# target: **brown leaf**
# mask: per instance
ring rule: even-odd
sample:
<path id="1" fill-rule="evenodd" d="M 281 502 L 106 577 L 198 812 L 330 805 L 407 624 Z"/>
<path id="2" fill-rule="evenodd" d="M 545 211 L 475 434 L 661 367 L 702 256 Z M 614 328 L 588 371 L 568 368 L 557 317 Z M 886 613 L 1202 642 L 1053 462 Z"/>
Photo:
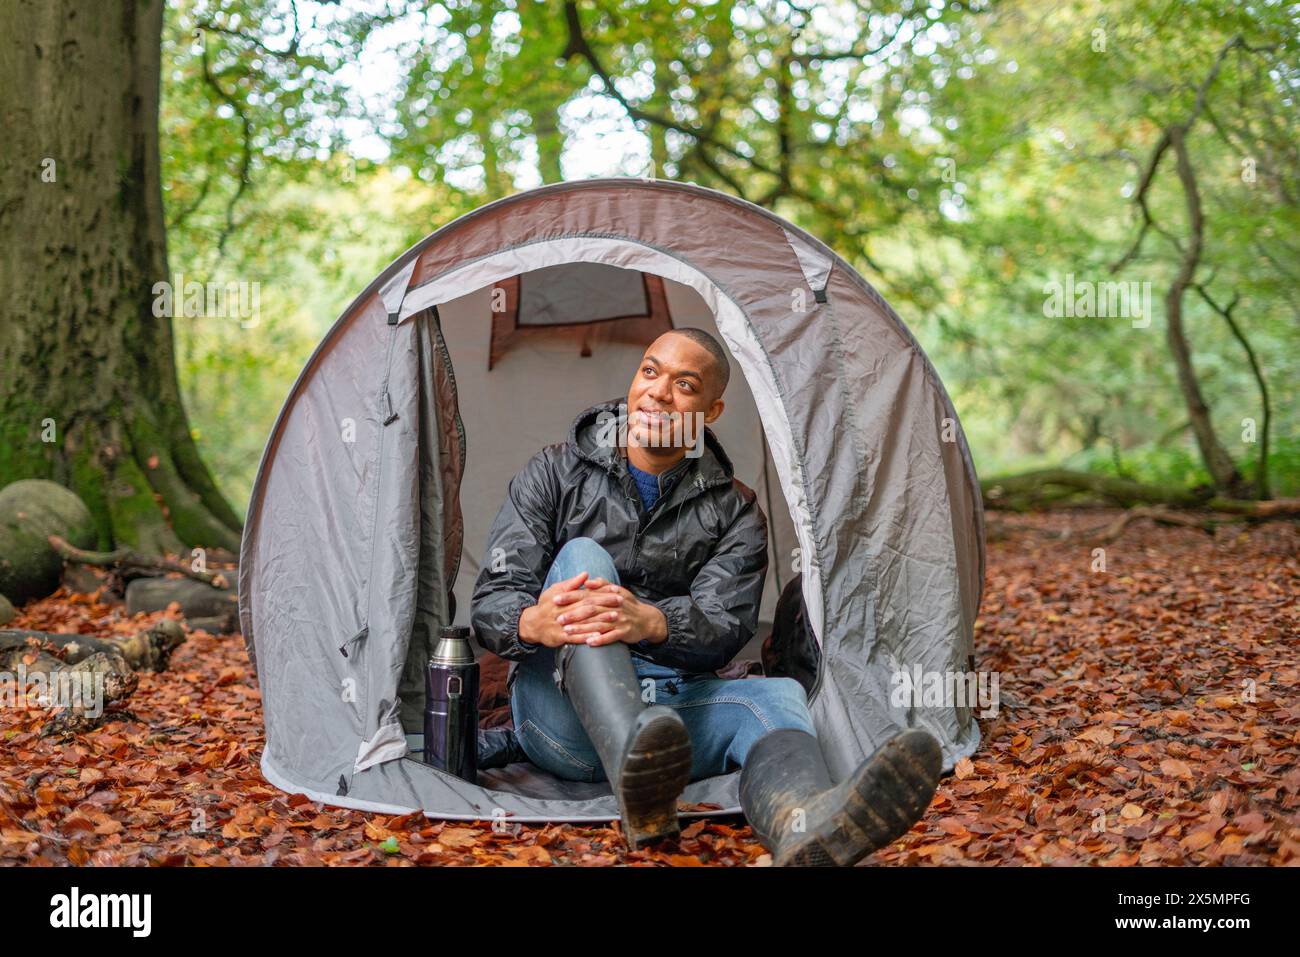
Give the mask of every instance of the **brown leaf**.
<path id="1" fill-rule="evenodd" d="M 1114 739 L 1114 733 L 1108 728 L 1097 726 L 1088 729 L 1078 735 L 1078 740 L 1089 741 L 1103 745 L 1109 745 L 1113 743 Z"/>
<path id="2" fill-rule="evenodd" d="M 457 849 L 469 847 L 477 843 L 480 832 L 469 828 L 445 828 L 438 837 L 438 843 L 445 847 Z"/>

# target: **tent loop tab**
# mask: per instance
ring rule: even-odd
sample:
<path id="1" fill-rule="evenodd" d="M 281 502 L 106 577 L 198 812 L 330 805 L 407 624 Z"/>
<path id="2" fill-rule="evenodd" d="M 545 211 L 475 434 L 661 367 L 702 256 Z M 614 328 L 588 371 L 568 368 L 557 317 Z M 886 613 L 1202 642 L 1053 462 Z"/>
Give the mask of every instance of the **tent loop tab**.
<path id="1" fill-rule="evenodd" d="M 829 279 L 833 264 L 832 258 L 824 252 L 816 248 L 803 238 L 784 228 L 783 232 L 787 242 L 793 251 L 809 288 L 813 291 L 815 302 L 826 303 Z"/>
<path id="2" fill-rule="evenodd" d="M 381 288 L 379 295 L 387 316 L 387 324 L 391 326 L 398 324 L 404 299 L 417 262 L 419 257 L 412 256 L 406 264 Z"/>

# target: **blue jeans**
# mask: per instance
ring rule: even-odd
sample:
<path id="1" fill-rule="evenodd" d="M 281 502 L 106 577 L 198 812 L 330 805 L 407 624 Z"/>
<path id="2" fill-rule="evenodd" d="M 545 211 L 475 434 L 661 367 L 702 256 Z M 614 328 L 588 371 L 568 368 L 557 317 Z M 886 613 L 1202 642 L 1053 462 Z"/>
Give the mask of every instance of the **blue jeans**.
<path id="1" fill-rule="evenodd" d="M 774 729 L 793 728 L 815 733 L 804 689 L 795 679 L 781 677 L 726 680 L 710 676 L 682 676 L 679 672 L 632 655 L 635 670 L 647 693 L 649 680 L 655 684 L 652 702 L 676 709 L 688 729 L 693 751 L 692 780 L 728 773 L 741 766 L 753 742 Z M 555 683 L 555 649 L 541 647 L 520 662 L 512 682 L 511 703 L 516 733 L 522 748 L 534 764 L 563 779 L 590 782 L 607 780 L 599 758 L 571 703 Z M 591 538 L 577 538 L 566 543 L 557 554 L 542 588 L 586 571 L 590 577 L 620 582 L 612 559 L 606 550 Z"/>

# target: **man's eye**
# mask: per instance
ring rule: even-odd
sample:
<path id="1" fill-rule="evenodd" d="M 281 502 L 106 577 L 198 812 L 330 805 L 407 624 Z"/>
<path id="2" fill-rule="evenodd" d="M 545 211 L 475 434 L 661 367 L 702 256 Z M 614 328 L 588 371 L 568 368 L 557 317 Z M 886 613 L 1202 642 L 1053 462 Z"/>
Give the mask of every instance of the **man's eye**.
<path id="1" fill-rule="evenodd" d="M 683 380 L 679 381 L 679 385 L 688 391 L 693 391 L 693 386 L 689 381 Z"/>
<path id="2" fill-rule="evenodd" d="M 650 367 L 645 367 L 643 370 L 643 374 L 647 375 L 651 375 L 654 370 Z"/>

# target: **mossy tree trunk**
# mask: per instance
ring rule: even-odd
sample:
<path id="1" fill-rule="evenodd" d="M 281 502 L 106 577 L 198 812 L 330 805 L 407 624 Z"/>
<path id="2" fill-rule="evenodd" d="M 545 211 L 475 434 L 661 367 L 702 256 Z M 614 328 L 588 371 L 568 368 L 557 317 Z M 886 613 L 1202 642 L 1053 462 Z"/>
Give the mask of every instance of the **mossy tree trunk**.
<path id="1" fill-rule="evenodd" d="M 127 544 L 143 551 L 179 550 L 183 545 L 237 547 L 239 522 L 198 455 L 179 393 L 170 318 L 154 316 L 154 284 L 169 280 L 160 175 L 159 109 L 162 0 L 6 0 L 0 7 L 0 238 L 6 250 L 0 264 L 0 485 L 24 478 L 52 478 L 77 492 L 95 515 L 99 548 Z"/>

